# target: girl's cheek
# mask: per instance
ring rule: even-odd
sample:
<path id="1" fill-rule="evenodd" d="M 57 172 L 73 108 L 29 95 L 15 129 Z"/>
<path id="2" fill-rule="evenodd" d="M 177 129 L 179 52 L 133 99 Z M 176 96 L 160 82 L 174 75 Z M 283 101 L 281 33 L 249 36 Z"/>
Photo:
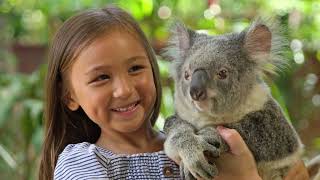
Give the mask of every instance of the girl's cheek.
<path id="1" fill-rule="evenodd" d="M 154 88 L 155 90 L 155 84 L 152 73 L 151 75 L 147 75 L 140 79 L 139 83 L 140 85 L 145 87 L 145 91 L 149 90 L 147 91 L 153 91 Z M 152 92 L 148 92 L 150 93 Z"/>

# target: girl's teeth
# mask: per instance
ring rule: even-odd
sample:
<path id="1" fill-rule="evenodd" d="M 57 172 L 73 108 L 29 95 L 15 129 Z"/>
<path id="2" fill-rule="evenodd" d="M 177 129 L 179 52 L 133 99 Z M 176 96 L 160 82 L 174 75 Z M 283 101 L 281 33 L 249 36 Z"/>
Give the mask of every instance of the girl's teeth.
<path id="1" fill-rule="evenodd" d="M 130 106 L 126 108 L 117 108 L 114 110 L 118 111 L 123 112 L 132 110 L 135 106 L 136 104 L 137 103 L 133 104 Z"/>

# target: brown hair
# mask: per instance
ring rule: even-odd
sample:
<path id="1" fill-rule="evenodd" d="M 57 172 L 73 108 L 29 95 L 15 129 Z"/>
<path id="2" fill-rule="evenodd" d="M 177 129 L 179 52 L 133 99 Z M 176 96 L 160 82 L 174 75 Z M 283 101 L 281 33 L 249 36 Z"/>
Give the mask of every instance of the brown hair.
<path id="1" fill-rule="evenodd" d="M 66 102 L 68 91 L 67 78 L 66 74 L 73 62 L 82 50 L 90 45 L 90 43 L 103 34 L 118 29 L 125 30 L 136 36 L 145 49 L 153 70 L 154 81 L 156 89 L 156 101 L 151 115 L 150 116 L 151 124 L 154 125 L 159 113 L 161 101 L 161 89 L 159 71 L 154 52 L 143 32 L 136 21 L 125 11 L 115 6 L 109 6 L 102 9 L 87 10 L 68 19 L 57 32 L 52 42 L 49 53 L 48 71 L 46 79 L 45 112 L 45 136 L 40 164 L 39 177 L 40 180 L 46 180 L 53 179 L 53 174 L 58 156 L 63 150 L 67 144 L 85 142 L 95 143 L 99 137 L 101 131 L 99 127 L 91 121 L 81 108 L 76 111 L 72 111 L 67 107 Z"/>

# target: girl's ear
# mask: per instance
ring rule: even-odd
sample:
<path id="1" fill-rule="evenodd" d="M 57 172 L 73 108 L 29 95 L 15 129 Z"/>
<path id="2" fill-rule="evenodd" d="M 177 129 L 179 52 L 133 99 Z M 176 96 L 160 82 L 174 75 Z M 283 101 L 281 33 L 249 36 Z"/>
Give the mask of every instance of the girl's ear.
<path id="1" fill-rule="evenodd" d="M 67 96 L 66 100 L 66 104 L 68 108 L 72 111 L 74 111 L 79 110 L 77 109 L 81 106 L 75 101 L 73 94 L 72 96 L 72 93 L 69 93 Z"/>

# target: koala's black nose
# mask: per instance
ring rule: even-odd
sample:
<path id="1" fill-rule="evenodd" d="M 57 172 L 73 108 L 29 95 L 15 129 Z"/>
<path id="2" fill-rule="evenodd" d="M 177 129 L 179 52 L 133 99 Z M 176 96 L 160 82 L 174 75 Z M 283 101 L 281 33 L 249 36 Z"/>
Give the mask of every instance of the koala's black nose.
<path id="1" fill-rule="evenodd" d="M 208 80 L 208 76 L 205 70 L 201 69 L 197 70 L 192 74 L 192 77 L 190 87 L 190 94 L 193 100 L 200 101 L 205 100 L 207 97 L 206 84 Z"/>

